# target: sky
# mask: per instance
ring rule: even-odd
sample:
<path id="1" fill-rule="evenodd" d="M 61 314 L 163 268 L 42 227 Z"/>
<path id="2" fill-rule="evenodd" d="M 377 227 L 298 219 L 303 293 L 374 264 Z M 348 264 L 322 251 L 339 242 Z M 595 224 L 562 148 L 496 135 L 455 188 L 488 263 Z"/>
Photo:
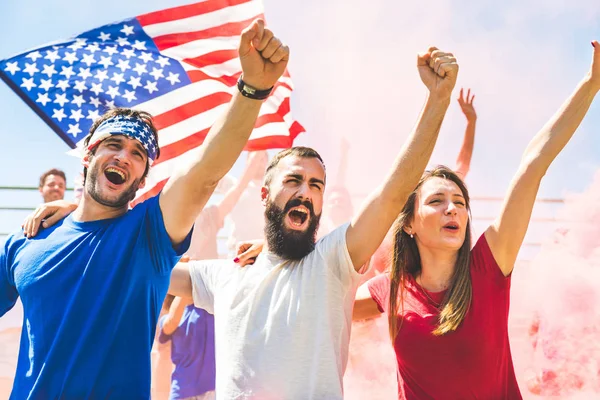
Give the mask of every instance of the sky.
<path id="1" fill-rule="evenodd" d="M 432 3 L 342 0 L 264 0 L 267 23 L 291 48 L 290 69 L 296 88 L 291 100 L 294 115 L 308 130 L 296 142 L 315 147 L 324 157 L 330 174 L 336 174 L 340 138 L 347 137 L 351 143 L 347 185 L 358 200 L 381 182 L 413 125 L 425 99 L 425 90 L 415 69 L 416 53 L 432 45 L 455 54 L 461 67 L 455 95 L 460 87 L 470 87 L 476 95 L 475 104 L 479 116 L 475 149 L 468 184 L 474 197 L 499 197 L 503 195 L 529 140 L 568 96 L 589 68 L 592 39 L 600 39 L 600 2 L 593 0 L 478 1 L 443 0 Z M 123 1 L 57 0 L 52 2 L 23 0 L 4 2 L 0 7 L 0 59 L 52 41 L 70 37 L 103 24 L 164 8 L 191 2 L 178 0 L 139 0 Z M 0 83 L 0 169 L 0 186 L 35 186 L 41 172 L 52 167 L 62 168 L 67 173 L 70 187 L 81 168 L 79 160 L 64 153 L 69 149 L 4 83 Z M 596 100 L 576 135 L 550 169 L 540 189 L 540 198 L 562 198 L 568 193 L 582 191 L 590 182 L 595 171 L 600 168 L 600 101 Z M 454 164 L 466 122 L 454 101 L 446 117 L 431 164 Z M 19 194 L 0 190 L 0 205 L 35 205 L 39 200 L 37 193 Z M 497 207 L 493 205 L 482 214 L 494 213 Z M 231 172 L 239 175 L 241 162 Z"/>

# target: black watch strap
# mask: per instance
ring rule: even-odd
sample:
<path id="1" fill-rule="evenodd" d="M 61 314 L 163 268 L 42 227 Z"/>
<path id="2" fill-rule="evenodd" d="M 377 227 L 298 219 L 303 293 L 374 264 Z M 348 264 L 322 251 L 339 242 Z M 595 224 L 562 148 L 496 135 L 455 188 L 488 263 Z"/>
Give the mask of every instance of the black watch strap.
<path id="1" fill-rule="evenodd" d="M 237 82 L 238 89 L 242 95 L 248 98 L 259 100 L 263 100 L 269 97 L 272 91 L 273 87 L 265 90 L 259 90 L 253 87 L 248 85 L 243 81 L 241 75 Z"/>

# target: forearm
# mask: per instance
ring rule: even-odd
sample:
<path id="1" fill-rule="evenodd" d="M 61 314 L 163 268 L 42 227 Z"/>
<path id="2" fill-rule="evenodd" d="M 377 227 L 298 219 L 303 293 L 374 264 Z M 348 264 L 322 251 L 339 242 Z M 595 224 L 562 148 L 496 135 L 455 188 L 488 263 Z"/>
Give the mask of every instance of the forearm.
<path id="1" fill-rule="evenodd" d="M 465 131 L 463 142 L 457 158 L 456 165 L 456 172 L 464 179 L 468 173 L 470 169 L 470 165 L 472 157 L 474 147 L 474 143 L 476 127 L 476 120 L 474 119 L 468 121 L 466 126 Z"/>
<path id="2" fill-rule="evenodd" d="M 197 151 L 193 163 L 186 168 L 175 173 L 168 182 L 161 194 L 160 202 L 167 230 L 174 244 L 178 244 L 186 237 L 196 218 L 212 194 L 218 182 L 234 164 L 246 143 L 252 131 L 262 103 L 261 101 L 249 99 L 236 92 L 232 99 L 226 112 L 212 127 L 205 141 Z"/>
<path id="3" fill-rule="evenodd" d="M 428 97 L 415 128 L 403 146 L 393 165 L 391 172 L 380 187 L 370 195 L 362 209 L 354 219 L 347 235 L 348 246 L 355 268 L 360 268 L 376 250 L 383 240 L 386 234 L 402 209 L 409 195 L 413 191 L 421 177 L 432 153 L 439 133 L 442 122 L 450 101 L 448 97 L 441 99 L 432 97 Z"/>
<path id="4" fill-rule="evenodd" d="M 587 112 L 594 98 L 598 91 L 598 87 L 592 84 L 587 76 L 579 84 L 574 92 L 556 113 L 536 135 L 529 144 L 523 156 L 521 168 L 526 168 L 529 172 L 534 173 L 541 179 L 553 161 L 568 142 L 580 124 Z"/>
<path id="5" fill-rule="evenodd" d="M 185 309 L 190 302 L 180 297 L 176 297 L 171 305 L 171 306 L 162 326 L 162 332 L 167 335 L 171 335 L 177 328 L 185 310 Z"/>

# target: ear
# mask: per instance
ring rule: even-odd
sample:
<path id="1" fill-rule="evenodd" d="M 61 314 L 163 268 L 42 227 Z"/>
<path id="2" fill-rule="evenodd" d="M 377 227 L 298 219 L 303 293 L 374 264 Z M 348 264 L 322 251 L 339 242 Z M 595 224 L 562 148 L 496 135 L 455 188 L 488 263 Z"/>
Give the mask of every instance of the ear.
<path id="1" fill-rule="evenodd" d="M 268 187 L 264 186 L 262 186 L 261 191 L 261 202 L 265 207 L 269 196 L 269 191 Z"/>
<path id="2" fill-rule="evenodd" d="M 138 186 L 138 190 L 144 188 L 146 184 L 146 178 L 143 178 L 140 182 Z"/>
<path id="3" fill-rule="evenodd" d="M 414 234 L 413 229 L 412 231 L 412 226 L 411 224 L 407 224 L 409 225 L 406 225 L 401 229 L 405 230 L 403 231 L 409 235 Z"/>
<path id="4" fill-rule="evenodd" d="M 89 168 L 90 160 L 90 159 L 92 155 L 88 150 L 82 158 L 82 164 L 85 168 Z"/>

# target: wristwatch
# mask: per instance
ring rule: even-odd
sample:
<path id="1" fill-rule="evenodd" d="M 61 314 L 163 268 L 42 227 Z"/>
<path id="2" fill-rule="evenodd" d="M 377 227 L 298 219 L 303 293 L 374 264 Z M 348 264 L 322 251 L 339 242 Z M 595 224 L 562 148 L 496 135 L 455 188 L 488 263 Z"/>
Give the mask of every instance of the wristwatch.
<path id="1" fill-rule="evenodd" d="M 251 99 L 262 100 L 268 98 L 272 91 L 273 87 L 265 90 L 259 90 L 247 84 L 243 81 L 241 75 L 237 82 L 238 89 L 243 96 Z"/>

